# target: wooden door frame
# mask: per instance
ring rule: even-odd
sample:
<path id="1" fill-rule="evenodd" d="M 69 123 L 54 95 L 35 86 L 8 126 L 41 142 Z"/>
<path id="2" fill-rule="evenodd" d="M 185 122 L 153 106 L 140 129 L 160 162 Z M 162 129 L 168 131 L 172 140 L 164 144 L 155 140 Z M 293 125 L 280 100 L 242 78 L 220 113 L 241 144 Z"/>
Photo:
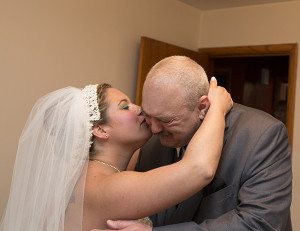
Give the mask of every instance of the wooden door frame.
<path id="1" fill-rule="evenodd" d="M 288 85 L 287 108 L 287 116 L 286 125 L 290 142 L 292 147 L 293 137 L 294 118 L 295 96 L 295 92 L 297 68 L 297 58 L 298 44 L 294 43 L 295 44 L 281 44 L 267 45 L 247 46 L 231 47 L 209 48 L 200 48 L 199 51 L 200 52 L 206 53 L 209 57 L 211 59 L 219 57 L 239 57 L 262 56 L 289 55 Z"/>

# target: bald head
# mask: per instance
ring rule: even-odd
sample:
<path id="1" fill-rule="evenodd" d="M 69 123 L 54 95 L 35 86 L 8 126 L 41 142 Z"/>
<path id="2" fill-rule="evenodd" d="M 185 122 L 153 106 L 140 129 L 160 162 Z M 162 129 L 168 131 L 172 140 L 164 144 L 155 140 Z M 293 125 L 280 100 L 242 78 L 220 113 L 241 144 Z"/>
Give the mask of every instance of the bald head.
<path id="1" fill-rule="evenodd" d="M 152 67 L 147 76 L 146 80 L 144 84 L 144 90 L 158 90 L 160 89 L 166 91 L 171 90 L 175 87 L 179 87 L 185 97 L 185 101 L 189 106 L 193 107 L 198 101 L 201 96 L 208 94 L 209 85 L 208 81 L 207 76 L 203 68 L 197 63 L 191 59 L 187 57 L 183 56 L 173 56 L 165 58 Z"/>

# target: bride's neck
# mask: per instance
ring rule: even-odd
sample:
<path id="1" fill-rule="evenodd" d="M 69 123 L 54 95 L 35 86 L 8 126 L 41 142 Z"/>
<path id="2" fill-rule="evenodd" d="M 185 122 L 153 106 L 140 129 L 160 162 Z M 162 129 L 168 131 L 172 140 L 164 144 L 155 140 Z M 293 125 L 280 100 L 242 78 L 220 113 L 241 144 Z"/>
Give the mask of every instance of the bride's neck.
<path id="1" fill-rule="evenodd" d="M 126 170 L 128 164 L 130 160 L 133 153 L 133 151 L 131 150 L 127 150 L 123 148 L 117 147 L 116 146 L 112 147 L 111 145 L 105 145 L 94 151 L 94 152 L 90 158 L 99 160 L 111 165 L 122 171 Z"/>

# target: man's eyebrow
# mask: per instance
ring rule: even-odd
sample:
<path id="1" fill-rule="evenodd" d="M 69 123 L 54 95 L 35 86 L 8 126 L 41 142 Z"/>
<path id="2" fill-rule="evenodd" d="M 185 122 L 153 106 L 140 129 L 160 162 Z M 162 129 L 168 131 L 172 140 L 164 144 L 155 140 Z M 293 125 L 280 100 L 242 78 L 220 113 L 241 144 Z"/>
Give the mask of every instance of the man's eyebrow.
<path id="1" fill-rule="evenodd" d="M 174 118 L 168 117 L 162 117 L 164 116 L 160 117 L 159 116 L 155 118 L 161 121 L 169 121 L 173 119 Z"/>
<path id="2" fill-rule="evenodd" d="M 143 114 L 148 116 L 148 112 L 147 114 L 143 108 L 142 106 L 141 109 Z"/>
<path id="3" fill-rule="evenodd" d="M 142 112 L 145 116 L 149 116 L 154 118 L 158 118 L 160 116 L 155 116 L 148 114 L 142 107 L 141 110 L 142 108 Z"/>
<path id="4" fill-rule="evenodd" d="M 152 116 L 148 114 L 148 113 L 143 110 L 143 107 L 142 109 L 142 113 L 146 116 L 150 116 L 159 120 L 170 120 L 173 118 L 169 116 Z"/>

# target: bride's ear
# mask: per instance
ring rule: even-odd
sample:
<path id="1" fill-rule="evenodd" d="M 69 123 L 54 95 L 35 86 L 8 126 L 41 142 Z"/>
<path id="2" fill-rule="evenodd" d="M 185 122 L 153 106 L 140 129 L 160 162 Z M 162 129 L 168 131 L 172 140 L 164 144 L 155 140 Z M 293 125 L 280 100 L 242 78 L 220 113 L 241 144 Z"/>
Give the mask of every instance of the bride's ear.
<path id="1" fill-rule="evenodd" d="M 209 108 L 210 104 L 208 98 L 208 96 L 206 95 L 204 95 L 200 97 L 198 105 L 199 115 L 200 120 L 203 120 Z"/>
<path id="2" fill-rule="evenodd" d="M 94 126 L 93 129 L 92 133 L 94 136 L 100 138 L 98 139 L 102 139 L 107 140 L 109 137 L 109 135 L 101 125 L 96 125 L 98 126 Z"/>

